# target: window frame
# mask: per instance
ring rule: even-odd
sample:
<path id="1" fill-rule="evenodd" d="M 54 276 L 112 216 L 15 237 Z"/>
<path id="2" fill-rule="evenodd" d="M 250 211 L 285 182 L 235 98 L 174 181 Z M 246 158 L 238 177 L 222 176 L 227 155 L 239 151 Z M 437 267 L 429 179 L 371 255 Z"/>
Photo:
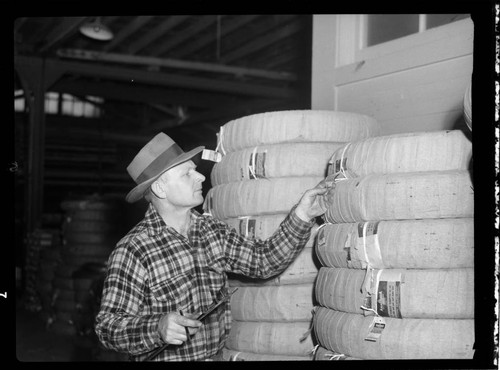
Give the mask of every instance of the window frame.
<path id="1" fill-rule="evenodd" d="M 430 42 L 436 42 L 440 40 L 452 37 L 454 32 L 460 32 L 467 28 L 472 21 L 470 17 L 451 22 L 443 25 L 426 29 L 427 21 L 427 14 L 419 14 L 419 32 L 367 47 L 365 47 L 366 43 L 366 36 L 367 14 L 359 14 L 355 15 L 341 15 L 337 20 L 336 30 L 338 47 L 336 51 L 335 66 L 340 67 L 354 63 L 358 63 L 375 59 L 401 52 L 401 51 L 419 47 Z"/>
<path id="2" fill-rule="evenodd" d="M 418 67 L 427 64 L 438 62 L 443 60 L 472 54 L 473 42 L 470 42 L 474 34 L 473 22 L 470 17 L 465 19 L 452 22 L 442 26 L 432 28 L 425 31 L 371 46 L 359 51 L 359 36 L 357 45 L 352 44 L 350 49 L 337 49 L 337 53 L 345 51 L 347 55 L 339 55 L 336 61 L 342 61 L 336 66 L 332 83 L 337 86 L 381 75 Z M 352 28 L 345 27 L 337 34 L 338 40 L 342 39 L 343 32 L 352 32 Z M 361 14 L 354 22 L 360 31 Z"/>
<path id="3" fill-rule="evenodd" d="M 470 20 L 470 14 L 468 18 L 459 20 L 435 27 L 427 29 L 427 14 L 419 14 L 419 23 L 418 32 L 367 47 L 365 46 L 367 37 L 366 33 L 367 15 L 361 15 L 359 23 L 360 30 L 359 31 L 360 36 L 359 41 L 359 45 L 356 49 L 355 54 L 355 61 L 367 60 L 377 58 L 389 54 L 411 47 L 416 47 L 430 40 L 438 39 L 443 36 L 442 34 L 443 28 L 459 22 Z M 448 34 L 448 31 L 443 33 Z"/>

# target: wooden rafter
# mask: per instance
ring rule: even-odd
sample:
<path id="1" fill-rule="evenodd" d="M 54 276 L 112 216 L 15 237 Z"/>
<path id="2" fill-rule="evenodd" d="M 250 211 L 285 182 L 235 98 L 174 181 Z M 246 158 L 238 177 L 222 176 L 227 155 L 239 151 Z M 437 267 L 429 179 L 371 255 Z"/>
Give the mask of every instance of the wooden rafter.
<path id="1" fill-rule="evenodd" d="M 235 98 L 220 94 L 215 94 L 210 92 L 182 91 L 166 89 L 161 87 L 149 86 L 130 86 L 120 85 L 110 82 L 97 82 L 79 81 L 75 83 L 71 81 L 61 80 L 52 87 L 50 91 L 69 93 L 75 95 L 83 95 L 100 96 L 107 99 L 148 103 L 159 103 L 166 104 L 187 105 L 192 107 L 207 108 L 219 105 L 233 104 Z"/>
<path id="2" fill-rule="evenodd" d="M 296 15 L 279 15 L 271 16 L 267 15 L 265 16 L 260 16 L 253 22 L 237 30 L 236 32 L 226 35 L 221 53 L 221 59 L 225 61 L 225 54 L 233 51 L 247 44 L 253 40 L 261 37 L 264 35 L 268 36 L 284 25 L 296 19 Z M 272 17 L 272 19 L 268 18 Z"/>
<path id="3" fill-rule="evenodd" d="M 169 38 L 158 47 L 154 49 L 151 53 L 152 56 L 159 56 L 164 54 L 172 48 L 176 46 L 190 38 L 194 34 L 196 34 L 204 30 L 211 25 L 216 21 L 216 16 L 211 15 L 209 16 L 200 16 L 195 18 L 199 18 L 197 22 L 190 26 L 188 30 L 177 35 Z"/>
<path id="4" fill-rule="evenodd" d="M 270 35 L 264 35 L 224 55 L 224 59 L 226 63 L 230 63 L 236 60 L 258 51 L 274 43 L 278 42 L 282 39 L 290 36 L 294 34 L 299 31 L 301 27 L 300 23 L 293 23 Z"/>
<path id="5" fill-rule="evenodd" d="M 39 50 L 42 53 L 47 51 L 71 36 L 77 32 L 79 27 L 88 17 L 64 17 L 59 25 L 55 28 L 47 35 L 46 40 Z"/>
<path id="6" fill-rule="evenodd" d="M 176 57 L 181 58 L 188 56 L 194 52 L 199 50 L 208 45 L 216 38 L 214 34 L 207 33 L 190 43 L 185 45 L 182 49 L 176 51 Z M 255 19 L 259 15 L 242 15 L 230 20 L 221 27 L 221 31 L 220 35 L 221 37 L 241 27 Z"/>
<path id="7" fill-rule="evenodd" d="M 134 56 L 126 54 L 110 53 L 104 53 L 86 50 L 76 49 L 61 49 L 57 51 L 57 55 L 61 57 L 83 60 L 111 62 L 133 65 L 140 65 L 164 67 L 207 72 L 218 73 L 225 73 L 240 76 L 251 76 L 276 80 L 293 81 L 297 80 L 296 76 L 290 73 L 270 71 L 259 69 L 254 69 L 230 66 L 213 63 L 208 63 L 194 62 L 175 59 L 169 59 L 152 57 Z"/>
<path id="8" fill-rule="evenodd" d="M 159 23 L 157 27 L 129 45 L 127 49 L 128 53 L 135 54 L 142 50 L 154 41 L 176 26 L 184 21 L 190 17 L 187 16 L 172 16 Z"/>
<path id="9" fill-rule="evenodd" d="M 152 19 L 155 18 L 152 16 L 137 16 L 125 27 L 117 31 L 112 41 L 110 42 L 100 50 L 105 51 L 111 50 L 115 48 L 120 45 L 120 43 L 143 26 Z"/>
<path id="10" fill-rule="evenodd" d="M 42 41 L 54 26 L 58 19 L 52 18 L 27 18 L 27 20 L 19 30 L 23 34 L 22 42 L 29 45 L 33 45 L 37 44 Z M 36 32 L 29 32 L 31 33 L 22 32 L 24 28 L 30 25 L 35 25 Z"/>
<path id="11" fill-rule="evenodd" d="M 292 98 L 296 96 L 296 91 L 290 88 L 286 88 L 266 86 L 245 82 L 216 80 L 209 78 L 186 76 L 178 74 L 162 73 L 138 70 L 138 69 L 90 65 L 83 63 L 76 63 L 56 60 L 54 59 L 46 59 L 46 65 L 49 70 L 54 69 L 58 71 L 65 71 L 73 74 L 100 77 L 104 77 L 129 82 L 132 86 L 135 81 L 155 85 L 189 88 L 204 91 L 215 91 L 227 93 L 231 93 L 245 96 L 258 96 L 268 98 Z M 19 57 L 19 59 L 25 59 L 25 57 Z"/>

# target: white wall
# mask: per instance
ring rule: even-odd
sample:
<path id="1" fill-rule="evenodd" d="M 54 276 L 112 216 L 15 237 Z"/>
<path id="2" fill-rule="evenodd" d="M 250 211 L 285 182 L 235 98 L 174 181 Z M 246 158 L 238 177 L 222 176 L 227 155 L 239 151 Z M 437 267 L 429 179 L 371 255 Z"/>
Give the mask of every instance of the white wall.
<path id="1" fill-rule="evenodd" d="M 363 19 L 362 15 L 314 15 L 313 20 L 312 104 L 312 109 L 322 109 L 362 113 L 375 117 L 381 125 L 383 134 L 461 128 L 456 125 L 463 125 L 463 96 L 472 76 L 473 24 L 470 18 L 391 41 L 362 50 L 358 47 Z"/>

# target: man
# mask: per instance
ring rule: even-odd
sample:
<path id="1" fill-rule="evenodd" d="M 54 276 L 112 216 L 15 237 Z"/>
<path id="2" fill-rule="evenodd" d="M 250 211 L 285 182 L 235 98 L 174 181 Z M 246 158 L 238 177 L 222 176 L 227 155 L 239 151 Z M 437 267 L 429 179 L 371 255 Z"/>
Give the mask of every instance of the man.
<path id="1" fill-rule="evenodd" d="M 204 147 L 198 147 L 186 153 L 167 135 L 160 133 L 142 148 L 126 169 L 137 185 L 126 196 L 127 202 L 136 202 L 144 196 L 149 205 L 144 218 L 118 242 L 109 259 L 100 310 L 96 317 L 96 332 L 104 347 L 128 353 L 131 361 L 142 361 L 159 348 L 165 347 L 152 360 L 158 361 L 221 360 L 221 351 L 230 329 L 231 318 L 228 300 L 201 321 L 194 319 L 228 292 L 226 271 L 257 278 L 267 278 L 283 271 L 301 251 L 309 237 L 314 217 L 324 214 L 324 207 L 320 206 L 320 199 L 327 189 L 322 183 L 306 192 L 272 236 L 263 241 L 243 237 L 224 223 L 208 215 L 202 215 L 193 208 L 203 203 L 202 186 L 205 177 L 197 171 L 195 163 Z"/>

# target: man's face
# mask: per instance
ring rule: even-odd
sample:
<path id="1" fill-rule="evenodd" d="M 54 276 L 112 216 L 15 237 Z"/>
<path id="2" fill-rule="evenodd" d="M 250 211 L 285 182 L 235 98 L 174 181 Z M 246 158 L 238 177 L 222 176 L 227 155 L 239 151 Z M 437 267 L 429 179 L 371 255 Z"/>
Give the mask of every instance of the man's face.
<path id="1" fill-rule="evenodd" d="M 182 207 L 193 208 L 203 203 L 202 184 L 206 177 L 196 171 L 196 166 L 193 161 L 190 160 L 172 168 L 165 172 L 160 178 L 165 187 L 166 198 L 174 207 Z"/>

